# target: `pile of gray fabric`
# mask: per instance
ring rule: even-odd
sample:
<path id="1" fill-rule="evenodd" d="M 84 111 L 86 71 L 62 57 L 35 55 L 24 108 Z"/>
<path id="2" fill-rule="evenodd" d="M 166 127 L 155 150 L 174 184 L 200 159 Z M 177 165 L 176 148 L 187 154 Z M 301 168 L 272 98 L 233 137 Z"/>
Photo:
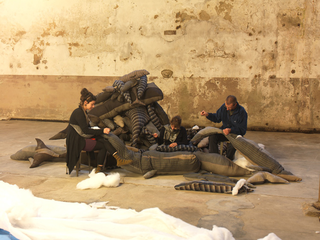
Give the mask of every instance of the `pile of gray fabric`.
<path id="1" fill-rule="evenodd" d="M 97 95 L 96 107 L 88 113 L 92 126 L 98 126 L 101 128 L 109 127 L 113 133 L 125 141 L 130 141 L 130 145 L 134 147 L 146 149 L 157 142 L 153 136 L 154 132 L 158 134 L 163 125 L 169 124 L 169 120 L 167 115 L 157 101 L 162 100 L 163 98 L 163 92 L 153 83 L 148 83 L 147 75 L 150 73 L 145 70 L 137 70 L 118 78 L 120 79 L 114 81 L 113 85 L 105 87 L 102 92 Z"/>
<path id="2" fill-rule="evenodd" d="M 163 99 L 163 94 L 160 88 L 153 82 L 149 83 L 147 76 L 149 72 L 143 69 L 134 71 L 127 74 L 114 81 L 113 86 L 106 86 L 100 93 L 96 95 L 96 101 L 95 108 L 88 112 L 91 127 L 96 126 L 103 128 L 109 127 L 113 134 L 117 135 L 120 139 L 127 142 L 133 147 L 143 149 L 147 149 L 152 145 L 156 143 L 156 139 L 152 136 L 155 132 L 159 135 L 161 129 L 164 125 L 169 124 L 169 118 L 164 110 L 158 102 Z M 50 138 L 50 140 L 62 139 L 66 138 L 66 128 Z"/>

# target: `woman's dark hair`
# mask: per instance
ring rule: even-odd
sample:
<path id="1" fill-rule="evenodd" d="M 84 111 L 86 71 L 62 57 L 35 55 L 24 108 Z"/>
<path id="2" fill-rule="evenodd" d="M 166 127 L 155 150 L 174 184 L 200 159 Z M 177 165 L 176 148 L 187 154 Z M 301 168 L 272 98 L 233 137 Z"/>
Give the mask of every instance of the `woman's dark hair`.
<path id="1" fill-rule="evenodd" d="M 90 92 L 85 88 L 84 87 L 81 91 L 80 104 L 80 106 L 84 106 L 83 105 L 86 100 L 89 104 L 92 101 L 96 101 L 96 97 Z"/>
<path id="2" fill-rule="evenodd" d="M 174 126 L 174 128 L 180 128 L 181 124 L 181 118 L 178 114 L 177 116 L 175 116 L 171 119 L 170 124 Z"/>

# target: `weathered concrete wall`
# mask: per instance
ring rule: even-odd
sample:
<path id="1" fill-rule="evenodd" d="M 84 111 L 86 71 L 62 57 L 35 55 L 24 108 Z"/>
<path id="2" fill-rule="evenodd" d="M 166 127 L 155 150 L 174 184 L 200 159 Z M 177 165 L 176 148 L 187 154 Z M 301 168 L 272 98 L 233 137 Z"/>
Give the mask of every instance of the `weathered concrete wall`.
<path id="1" fill-rule="evenodd" d="M 0 0 L 0 83 L 3 102 L 0 108 L 0 118 L 26 118 L 67 120 L 71 112 L 77 105 L 81 88 L 86 87 L 96 94 L 105 86 L 111 85 L 117 77 L 138 69 L 147 69 L 150 73 L 150 78 L 164 91 L 164 98 L 160 103 L 170 116 L 181 114 L 185 125 L 214 125 L 198 115 L 201 110 L 214 111 L 223 103 L 226 96 L 230 94 L 236 95 L 240 103 L 247 109 L 249 116 L 249 128 L 264 130 L 320 131 L 319 75 L 320 69 L 320 31 L 317 27 L 319 22 L 320 1 L 286 0 L 201 1 L 197 0 L 181 1 L 151 1 L 139 0 L 131 1 L 109 0 L 83 1 L 71 0 L 67 1 L 55 0 Z M 169 78 L 164 74 L 166 69 L 174 72 Z"/>

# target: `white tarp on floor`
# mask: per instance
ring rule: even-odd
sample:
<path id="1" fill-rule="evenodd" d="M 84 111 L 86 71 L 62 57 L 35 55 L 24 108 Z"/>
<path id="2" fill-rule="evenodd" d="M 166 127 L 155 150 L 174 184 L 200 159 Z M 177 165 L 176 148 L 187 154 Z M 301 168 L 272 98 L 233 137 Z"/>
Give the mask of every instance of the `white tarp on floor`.
<path id="1" fill-rule="evenodd" d="M 107 239 L 188 239 L 201 240 L 212 239 L 221 240 L 230 240 L 234 239 L 231 233 L 228 229 L 215 226 L 211 230 L 196 227 L 185 222 L 179 219 L 166 214 L 157 208 L 146 209 L 140 212 L 130 209 L 123 209 L 111 207 L 107 207 L 103 209 L 93 207 L 83 203 L 72 203 L 49 200 L 38 198 L 33 195 L 30 190 L 24 189 L 20 189 L 16 186 L 0 181 L 0 228 L 10 232 L 12 235 L 21 240 L 29 239 L 36 240 L 53 240 L 57 239 L 61 240 L 74 239 L 78 240 L 85 239 L 94 239 L 98 240 Z M 263 240 L 275 240 L 280 238 L 273 234 L 269 234 Z"/>

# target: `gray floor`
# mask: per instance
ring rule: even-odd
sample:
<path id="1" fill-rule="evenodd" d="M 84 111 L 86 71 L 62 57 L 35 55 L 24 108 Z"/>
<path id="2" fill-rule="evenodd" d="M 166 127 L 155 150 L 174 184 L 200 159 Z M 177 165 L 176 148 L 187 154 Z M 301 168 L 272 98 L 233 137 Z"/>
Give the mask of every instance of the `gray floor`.
<path id="1" fill-rule="evenodd" d="M 213 225 L 228 228 L 236 239 L 247 240 L 263 238 L 272 232 L 282 239 L 298 240 L 303 239 L 320 239 L 320 225 L 318 217 L 305 216 L 304 206 L 318 201 L 319 193 L 320 153 L 320 134 L 314 134 L 269 132 L 261 132 L 249 131 L 245 137 L 265 145 L 267 149 L 278 161 L 287 170 L 302 178 L 303 182 L 286 184 L 268 184 L 258 185 L 254 192 L 234 196 L 226 194 L 174 190 L 174 185 L 186 181 L 183 176 L 177 175 L 158 176 L 146 180 L 141 176 L 121 169 L 115 170 L 121 173 L 121 185 L 116 188 L 103 188 L 92 190 L 76 190 L 77 183 L 87 178 L 88 172 L 82 170 L 77 178 L 74 170 L 71 175 L 67 175 L 65 169 L 65 162 L 46 162 L 36 168 L 29 168 L 29 161 L 11 160 L 9 156 L 26 146 L 36 144 L 35 138 L 40 138 L 45 144 L 50 145 L 64 146 L 65 140 L 49 140 L 49 138 L 66 127 L 68 123 L 33 121 L 12 121 L 0 121 L 0 180 L 31 190 L 35 196 L 48 199 L 52 199 L 61 201 L 90 203 L 100 201 L 109 201 L 109 205 L 124 208 L 130 208 L 140 211 L 146 208 L 158 207 L 164 212 L 196 226 L 211 229 Z"/>

